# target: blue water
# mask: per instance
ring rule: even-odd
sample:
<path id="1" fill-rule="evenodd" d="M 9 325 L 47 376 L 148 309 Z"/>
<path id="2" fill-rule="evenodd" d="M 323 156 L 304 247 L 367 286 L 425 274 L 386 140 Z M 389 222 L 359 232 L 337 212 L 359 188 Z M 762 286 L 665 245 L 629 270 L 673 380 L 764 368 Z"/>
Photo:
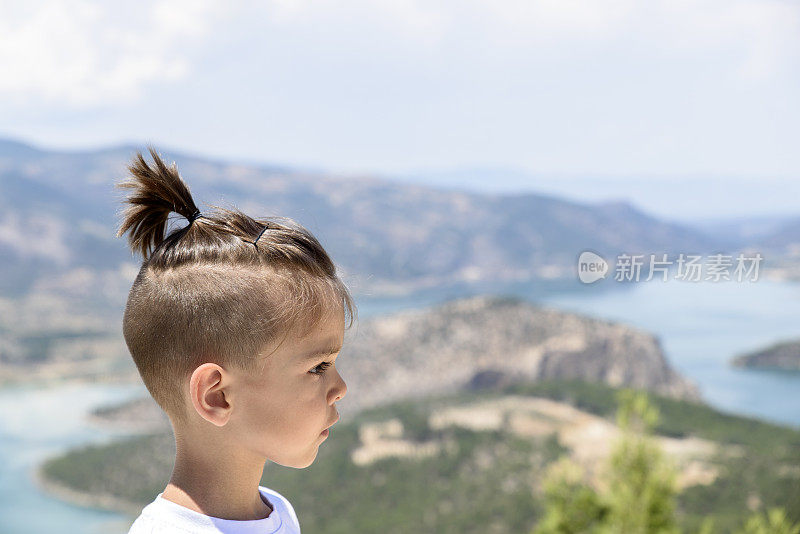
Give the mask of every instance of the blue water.
<path id="1" fill-rule="evenodd" d="M 670 280 L 666 282 L 635 283 L 629 291 L 582 294 L 578 291 L 570 294 L 545 297 L 540 302 L 563 309 L 622 322 L 645 329 L 658 336 L 668 360 L 679 372 L 697 383 L 705 400 L 722 411 L 753 416 L 780 423 L 800 427 L 800 372 L 749 370 L 730 366 L 729 362 L 734 356 L 764 347 L 778 341 L 800 338 L 800 284 L 759 280 L 755 282 L 688 283 Z"/>
<path id="2" fill-rule="evenodd" d="M 623 322 L 652 332 L 659 338 L 667 358 L 677 370 L 697 383 L 705 400 L 720 410 L 753 416 L 800 427 L 800 373 L 754 371 L 731 368 L 728 363 L 733 356 L 785 339 L 800 338 L 800 284 L 762 280 L 755 282 L 687 283 L 674 280 L 622 285 L 608 279 L 591 286 L 574 283 L 563 285 L 523 284 L 467 290 L 442 289 L 408 297 L 388 298 L 359 297 L 359 318 L 434 305 L 450 298 L 483 292 L 517 295 L 535 303 L 605 319 Z M 116 438 L 122 434 L 94 427 L 85 421 L 84 415 L 97 406 L 147 394 L 142 385 L 89 385 L 83 384 L 47 388 L 21 387 L 0 389 L 0 458 L 0 534 L 39 534 L 68 531 L 72 534 L 125 534 L 132 518 L 66 504 L 41 493 L 33 484 L 32 471 L 43 459 L 71 447 L 89 442 L 100 443 Z"/>
<path id="3" fill-rule="evenodd" d="M 0 496 L 0 534 L 39 534 L 59 532 L 74 534 L 124 534 L 130 523 L 129 518 L 118 514 L 104 512 L 65 503 L 42 492 L 35 486 L 33 472 L 42 461 L 71 447 L 89 443 L 103 443 L 123 434 L 95 427 L 85 420 L 85 415 L 95 407 L 140 396 L 147 392 L 142 385 L 123 385 L 68 384 L 50 387 L 16 386 L 0 389 Z"/>

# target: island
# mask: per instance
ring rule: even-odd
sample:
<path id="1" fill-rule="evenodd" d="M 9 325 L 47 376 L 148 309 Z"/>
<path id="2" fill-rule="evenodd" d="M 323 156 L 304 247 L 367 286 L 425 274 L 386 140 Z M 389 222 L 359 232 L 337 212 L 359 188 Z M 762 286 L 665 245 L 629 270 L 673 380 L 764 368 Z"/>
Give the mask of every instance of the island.
<path id="1" fill-rule="evenodd" d="M 793 371 L 800 371 L 800 340 L 790 340 L 777 343 L 762 349 L 735 357 L 731 362 L 733 366 L 739 367 L 770 370 Z"/>

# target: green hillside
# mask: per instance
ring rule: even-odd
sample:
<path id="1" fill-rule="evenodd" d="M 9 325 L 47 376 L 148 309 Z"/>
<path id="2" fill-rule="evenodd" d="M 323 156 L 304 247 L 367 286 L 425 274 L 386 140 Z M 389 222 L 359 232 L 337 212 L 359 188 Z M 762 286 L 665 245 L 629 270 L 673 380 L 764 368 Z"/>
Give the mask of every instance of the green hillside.
<path id="1" fill-rule="evenodd" d="M 412 532 L 528 532 L 544 516 L 541 480 L 546 466 L 568 451 L 555 433 L 524 438 L 506 428 L 482 430 L 453 426 L 430 428 L 429 417 L 433 411 L 506 396 L 541 397 L 567 402 L 580 409 L 612 420 L 616 409 L 615 389 L 601 385 L 575 382 L 550 382 L 510 386 L 500 391 L 466 392 L 451 396 L 401 402 L 362 412 L 354 421 L 338 423 L 320 449 L 316 463 L 300 471 L 268 463 L 262 483 L 284 494 L 294 504 L 305 533 Z M 742 525 L 756 502 L 759 509 L 782 506 L 791 520 L 800 521 L 800 430 L 721 413 L 703 405 L 650 396 L 662 415 L 654 431 L 661 436 L 702 438 L 740 449 L 743 455 L 718 454 L 710 460 L 720 473 L 712 484 L 689 486 L 678 495 L 679 523 L 689 532 L 696 532 L 703 518 L 713 514 L 719 532 L 731 532 Z M 140 507 L 150 501 L 163 489 L 170 475 L 175 446 L 170 435 L 152 435 L 103 446 L 86 447 L 48 461 L 41 470 L 46 478 L 81 492 L 118 497 Z M 403 441 L 443 444 L 436 452 L 418 457 L 388 457 L 357 465 L 353 454 L 362 444 L 364 427 L 394 419 L 401 421 Z"/>

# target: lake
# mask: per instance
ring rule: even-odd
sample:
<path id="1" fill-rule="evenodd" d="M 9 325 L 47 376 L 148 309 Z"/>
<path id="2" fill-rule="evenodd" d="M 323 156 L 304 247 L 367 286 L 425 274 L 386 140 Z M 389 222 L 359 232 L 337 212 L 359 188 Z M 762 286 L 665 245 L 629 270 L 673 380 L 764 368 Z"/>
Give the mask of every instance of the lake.
<path id="1" fill-rule="evenodd" d="M 143 386 L 135 385 L 83 384 L 64 384 L 50 387 L 32 386 L 0 387 L 0 456 L 4 460 L 0 465 L 0 534 L 34 534 L 58 532 L 68 532 L 76 534 L 108 534 L 125 533 L 130 522 L 125 516 L 67 504 L 42 492 L 35 486 L 33 475 L 35 468 L 44 460 L 69 448 L 87 443 L 102 443 L 121 435 L 89 424 L 84 417 L 94 408 L 112 402 L 121 402 L 147 393 Z"/>
<path id="2" fill-rule="evenodd" d="M 607 279 L 590 286 L 575 283 L 559 284 L 521 284 L 465 290 L 443 289 L 409 297 L 387 298 L 358 297 L 359 317 L 363 318 L 395 311 L 429 306 L 446 299 L 487 291 L 521 296 L 532 302 L 596 317 L 623 322 L 650 331 L 659 337 L 663 349 L 673 366 L 698 384 L 706 401 L 723 411 L 754 416 L 800 427 L 800 373 L 755 371 L 731 368 L 728 363 L 733 356 L 785 339 L 800 337 L 800 284 L 762 280 L 755 282 L 688 283 L 674 280 L 643 282 L 623 285 Z M 0 389 L 0 453 L 4 459 L 0 469 L 0 534 L 41 534 L 64 530 L 66 524 L 71 534 L 125 534 L 131 519 L 124 516 L 70 505 L 41 493 L 32 482 L 32 471 L 44 458 L 79 444 L 104 442 L 122 435 L 88 424 L 83 417 L 95 407 L 143 395 L 147 393 L 142 385 L 68 384 L 49 388 L 19 387 Z"/>

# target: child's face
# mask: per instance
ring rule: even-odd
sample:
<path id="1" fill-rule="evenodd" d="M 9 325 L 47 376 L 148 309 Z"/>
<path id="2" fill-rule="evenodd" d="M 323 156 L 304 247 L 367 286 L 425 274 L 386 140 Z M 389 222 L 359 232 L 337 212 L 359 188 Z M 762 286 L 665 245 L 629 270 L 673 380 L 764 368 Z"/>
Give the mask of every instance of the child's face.
<path id="1" fill-rule="evenodd" d="M 249 375 L 238 373 L 236 379 L 238 386 L 229 423 L 241 437 L 242 445 L 257 454 L 284 466 L 303 468 L 311 465 L 316 457 L 319 445 L 327 438 L 322 432 L 339 418 L 335 403 L 345 395 L 348 387 L 333 364 L 339 353 L 310 356 L 315 352 L 341 348 L 344 340 L 344 314 L 341 308 L 324 316 L 316 329 L 302 340 L 288 335 L 281 345 L 278 339 L 264 351 L 267 359 L 263 372 Z M 331 363 L 326 367 L 323 362 Z"/>

